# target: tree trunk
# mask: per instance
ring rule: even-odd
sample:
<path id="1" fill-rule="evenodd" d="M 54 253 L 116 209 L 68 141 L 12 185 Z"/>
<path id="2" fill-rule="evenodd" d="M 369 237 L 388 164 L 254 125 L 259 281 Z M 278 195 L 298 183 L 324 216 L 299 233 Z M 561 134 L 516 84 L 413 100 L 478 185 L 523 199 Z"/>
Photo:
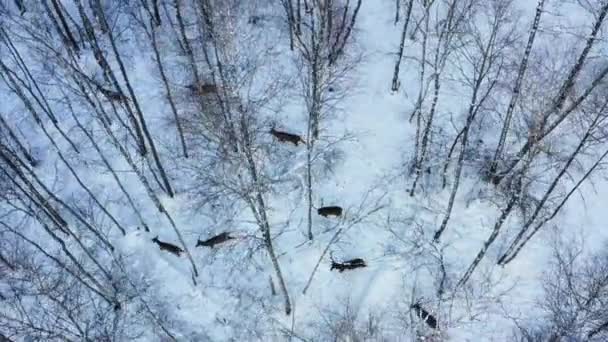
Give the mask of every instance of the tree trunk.
<path id="1" fill-rule="evenodd" d="M 522 239 L 542 210 L 552 194 L 561 179 L 566 173 L 571 165 L 582 150 L 587 142 L 589 138 L 591 138 L 601 114 L 606 107 L 605 105 L 594 119 L 587 131 L 579 143 L 557 175 L 552 181 L 548 188 L 536 207 L 535 211 L 527 220 L 520 231 L 500 258 L 498 262 L 500 264 L 506 264 L 514 259 L 523 246 L 540 227 L 535 227 L 530 235 L 518 246 L 517 245 Z M 508 257 L 509 254 L 513 254 L 512 255 Z"/>
<path id="2" fill-rule="evenodd" d="M 108 83 L 111 83 L 115 88 L 117 92 L 123 94 L 123 92 L 114 74 L 104 56 L 97 42 L 93 28 L 81 4 L 80 0 L 76 0 L 75 2 L 78 8 L 82 22 L 89 37 L 90 42 L 93 49 L 96 60 L 98 64 L 104 71 L 104 77 Z M 137 136 L 136 142 L 138 146 L 140 155 L 145 156 L 147 155 L 147 148 L 140 124 L 134 114 L 127 100 L 123 104 L 126 110 L 128 118 L 135 132 L 136 138 Z M 103 26 L 107 26 L 107 22 L 105 19 L 105 15 L 100 7 L 99 19 Z M 107 32 L 109 35 L 109 30 Z"/>
<path id="3" fill-rule="evenodd" d="M 535 16 L 528 40 L 518 71 L 517 77 L 512 91 L 512 95 L 505 116 L 498 144 L 489 168 L 489 174 L 490 176 L 494 175 L 497 169 L 497 163 L 502 157 L 506 142 L 506 138 L 510 128 L 510 124 L 517 101 L 519 97 L 520 90 L 527 68 L 528 61 L 539 25 L 544 5 L 545 0 L 539 0 L 536 10 Z"/>
<path id="4" fill-rule="evenodd" d="M 488 75 L 488 71 L 492 65 L 490 53 L 494 45 L 498 27 L 494 26 L 487 44 L 482 52 L 481 61 L 481 65 L 474 80 L 473 90 L 466 121 L 461 139 L 461 146 L 458 161 L 456 167 L 454 183 L 450 195 L 446 212 L 439 229 L 434 234 L 433 240 L 437 243 L 446 228 L 451 215 L 456 195 L 459 188 L 461 175 L 468 142 L 468 135 L 474 119 L 480 107 L 489 94 L 496 81 L 493 80 L 486 93 L 480 96 L 479 91 L 484 80 Z"/>
<path id="5" fill-rule="evenodd" d="M 75 152 L 79 154 L 79 150 L 76 145 L 67 135 L 61 127 L 59 126 L 55 116 L 49 106 L 44 94 L 38 87 L 35 79 L 31 78 L 30 82 L 26 82 L 18 77 L 17 74 L 12 71 L 0 60 L 0 70 L 5 73 L 0 72 L 0 76 L 11 89 L 15 91 L 22 101 L 27 101 L 27 105 L 32 106 L 32 103 L 27 98 L 23 88 L 25 88 L 33 99 L 38 103 L 40 107 L 50 120 L 53 125 L 61 135 L 70 145 Z M 33 83 L 40 93 L 41 99 L 36 95 L 28 84 L 29 83 Z M 41 118 L 37 113 L 35 119 L 38 124 L 42 126 L 43 123 Z M 25 69 L 25 72 L 31 77 L 29 70 Z M 17 60 L 21 60 L 22 62 L 20 55 L 16 55 Z"/>
<path id="6" fill-rule="evenodd" d="M 2 126 L 6 131 L 10 137 L 16 144 L 18 146 L 19 150 L 23 155 L 31 166 L 34 167 L 36 166 L 37 162 L 30 154 L 18 138 L 10 127 L 6 122 L 1 114 L 0 115 L 0 123 Z"/>
<path id="7" fill-rule="evenodd" d="M 153 139 L 149 131 L 142 111 L 130 82 L 120 54 L 113 35 L 111 31 L 107 31 L 107 35 L 121 73 L 126 86 L 128 90 L 140 123 L 143 133 L 147 140 L 153 158 L 164 184 L 166 192 L 170 197 L 174 197 L 174 193 L 168 177 L 162 164 Z M 107 21 L 104 14 L 102 12 L 102 19 L 107 26 Z"/>
<path id="8" fill-rule="evenodd" d="M 595 23 L 591 33 L 588 37 L 585 47 L 579 56 L 576 62 L 570 70 L 568 75 L 561 87 L 552 105 L 543 115 L 543 122 L 547 122 L 550 116 L 561 111 L 567 96 L 570 92 L 585 62 L 592 47 L 597 39 L 597 35 L 605 18 L 608 13 L 608 1 L 603 6 Z M 524 145 L 517 154 L 515 158 L 504 171 L 492 178 L 494 184 L 499 184 L 506 175 L 511 172 L 530 148 L 545 137 L 565 119 L 566 115 L 559 115 L 558 119 L 552 124 L 549 129 L 544 129 L 535 136 L 530 136 Z M 603 72 L 594 81 L 588 90 L 592 90 L 597 85 L 596 80 L 599 83 L 608 72 L 608 68 L 605 68 Z M 564 111 L 568 113 L 575 108 L 571 106 L 571 110 Z M 586 92 L 587 96 L 590 92 Z"/>
<path id="9" fill-rule="evenodd" d="M 498 235 L 503 224 L 506 219 L 511 212 L 518 200 L 518 195 L 512 195 L 506 207 L 502 211 L 500 216 L 494 226 L 493 230 L 474 260 L 460 280 L 458 282 L 456 288 L 460 287 L 466 283 L 476 268 L 484 257 L 487 251 Z"/>
<path id="10" fill-rule="evenodd" d="M 391 89 L 392 91 L 397 92 L 400 86 L 399 77 L 400 66 L 403 55 L 405 43 L 406 36 L 412 9 L 413 5 L 413 0 L 409 0 L 406 11 L 399 48 L 397 55 L 397 59 L 395 64 L 392 82 Z M 395 24 L 397 23 L 399 14 L 399 4 L 401 0 L 396 0 L 397 8 Z"/>
<path id="11" fill-rule="evenodd" d="M 158 0 L 152 0 L 153 13 L 154 15 L 153 17 L 155 25 L 158 27 L 159 27 L 162 25 L 159 7 L 158 4 Z"/>
<path id="12" fill-rule="evenodd" d="M 158 47 L 157 39 L 155 30 L 153 24 L 150 28 L 150 36 L 152 48 L 155 54 L 157 64 L 159 71 L 165 90 L 167 99 L 169 103 L 174 116 L 182 149 L 183 154 L 185 158 L 188 158 L 188 154 L 185 140 L 182 126 L 174 100 L 171 91 L 161 58 Z"/>

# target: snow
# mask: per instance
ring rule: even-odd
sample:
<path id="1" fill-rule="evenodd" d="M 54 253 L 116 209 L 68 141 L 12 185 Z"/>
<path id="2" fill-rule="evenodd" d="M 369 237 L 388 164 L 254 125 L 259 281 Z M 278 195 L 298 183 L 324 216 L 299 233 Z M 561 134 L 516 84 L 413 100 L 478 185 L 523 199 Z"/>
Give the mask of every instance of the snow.
<path id="1" fill-rule="evenodd" d="M 457 281 L 475 257 L 493 227 L 501 208 L 491 199 L 494 189 L 478 179 L 478 175 L 465 172 L 448 227 L 438 246 L 430 240 L 443 218 L 451 186 L 444 189 L 424 179 L 414 198 L 407 193 L 413 179 L 402 169 L 411 161 L 415 138 L 415 123 L 407 122 L 417 98 L 417 64 L 411 59 L 402 60 L 401 89 L 395 93 L 389 91 L 402 23 L 393 26 L 394 1 L 364 1 L 355 33 L 356 47 L 364 57 L 353 78 L 345 84 L 350 94 L 327 124 L 328 135 L 337 136 L 348 133 L 354 137 L 338 144 L 343 156 L 328 178 L 315 180 L 315 204 L 344 206 L 346 215 L 339 219 L 314 216 L 314 241 L 307 241 L 305 208 L 305 147 L 279 146 L 280 153 L 296 162 L 276 172 L 297 184 L 282 190 L 302 187 L 297 191 L 267 198 L 271 227 L 275 246 L 294 309 L 292 316 L 284 316 L 282 297 L 271 295 L 269 278 L 279 292 L 277 280 L 253 219 L 243 204 L 235 220 L 200 211 L 190 197 L 179 193 L 173 198 L 161 195 L 162 204 L 182 232 L 200 273 L 195 286 L 187 259 L 163 252 L 150 240 L 157 235 L 161 241 L 178 241 L 166 218 L 154 207 L 133 171 L 118 173 L 152 231 L 145 233 L 112 178 L 96 157 L 78 165 L 77 173 L 129 233 L 124 237 L 116 233 L 107 217 L 97 218 L 128 267 L 129 278 L 147 280 L 156 299 L 163 303 L 179 341 L 203 336 L 213 341 L 258 339 L 247 332 L 260 331 L 279 340 L 287 339 L 278 332 L 293 327 L 297 335 L 312 336 L 323 312 L 340 309 L 348 301 L 359 321 L 379 312 L 386 325 L 393 327 L 389 341 L 409 340 L 412 331 L 396 328 L 398 314 L 407 315 L 407 307 L 414 296 L 424 298 L 434 313 L 438 306 L 434 289 L 437 271 L 425 259 L 436 258 L 442 248 L 450 277 Z M 497 285 L 486 289 L 475 288 L 479 301 L 471 305 L 466 298 L 455 298 L 444 319 L 453 322 L 443 333 L 451 341 L 503 341 L 509 338 L 514 323 L 504 316 L 504 311 L 519 319 L 535 312 L 535 300 L 542 295 L 540 277 L 548 260 L 553 235 L 575 231 L 585 236 L 589 250 L 600 249 L 608 237 L 606 204 L 607 180 L 595 176 L 593 188 L 586 184 L 582 195 L 573 196 L 561 215 L 540 231 L 513 262 L 503 268 L 494 263 L 524 221 L 512 214 L 506 221 L 504 234 L 491 248 L 471 280 L 475 282 L 487 276 Z M 168 122 L 173 119 L 150 52 L 143 48 L 124 52 L 132 55 L 124 61 L 153 137 L 178 190 L 191 186 L 176 154 L 178 143 L 176 133 Z M 23 107 L 5 87 L 0 86 L 0 113 L 27 136 L 28 146 L 38 149 L 42 163 L 35 171 L 45 184 L 50 185 L 64 198 L 71 198 L 84 206 L 86 195 L 65 168 L 40 130 L 28 119 L 8 113 L 25 113 Z M 441 91 L 447 100 L 435 121 L 446 123 L 440 128 L 453 135 L 462 124 L 451 125 L 448 113 L 457 121 L 468 105 L 468 92 L 451 83 Z M 330 249 L 335 259 L 365 258 L 368 267 L 351 272 L 330 271 L 330 254 L 325 255 L 306 294 L 302 292 L 319 258 L 339 227 L 345 231 Z M 286 99 L 285 111 L 272 117 L 286 129 L 305 132 L 301 98 Z M 195 243 L 226 230 L 234 231 L 238 240 L 214 249 L 195 247 Z M 581 14 L 569 16 L 570 8 L 564 5 L 552 24 L 563 26 L 580 25 Z M 122 157 L 112 151 L 108 141 L 101 141 L 115 170 L 131 170 Z M 89 156 L 77 156 L 55 129 L 46 126 L 71 161 Z M 85 52 L 79 60 L 85 72 L 97 70 L 92 54 Z M 532 1 L 518 1 L 527 26 L 535 7 Z M 84 150 L 90 150 L 90 141 L 76 129 L 69 136 Z M 383 207 L 355 225 L 354 220 L 375 206 Z M 94 122 L 86 112 L 76 113 L 84 122 Z M 415 43 L 407 40 L 406 53 L 414 53 Z M 491 143 L 498 132 L 483 132 Z M 472 317 L 466 309 L 469 303 L 478 317 Z M 139 166 L 148 171 L 143 160 L 136 158 Z M 72 122 L 68 114 L 61 114 L 67 122 Z M 103 128 L 94 126 L 98 137 Z M 408 243 L 418 239 L 418 246 Z"/>

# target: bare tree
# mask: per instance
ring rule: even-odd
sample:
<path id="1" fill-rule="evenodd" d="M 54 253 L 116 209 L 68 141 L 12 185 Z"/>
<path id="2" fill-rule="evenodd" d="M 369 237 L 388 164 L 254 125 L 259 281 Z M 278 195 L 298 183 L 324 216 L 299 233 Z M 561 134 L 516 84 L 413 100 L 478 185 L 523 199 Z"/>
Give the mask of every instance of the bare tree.
<path id="1" fill-rule="evenodd" d="M 534 145 L 538 143 L 546 137 L 562 123 L 595 89 L 608 73 L 608 67 L 601 70 L 587 88 L 570 104 L 566 106 L 566 101 L 583 69 L 583 67 L 589 56 L 591 50 L 595 44 L 602 25 L 605 18 L 608 13 L 608 3 L 603 3 L 596 18 L 591 32 L 586 40 L 586 44 L 574 64 L 573 64 L 551 104 L 541 115 L 541 126 L 532 135 L 528 137 L 525 143 L 516 154 L 510 163 L 493 178 L 493 183 L 497 184 L 510 172 L 514 169 L 522 158 Z"/>
<path id="2" fill-rule="evenodd" d="M 313 207 L 313 164 L 316 153 L 316 146 L 322 126 L 321 121 L 328 116 L 338 101 L 346 95 L 340 84 L 357 63 L 359 57 L 347 51 L 362 2 L 358 0 L 353 9 L 349 0 L 345 2 L 339 1 L 332 1 L 308 3 L 304 0 L 305 16 L 299 16 L 300 7 L 294 9 L 291 1 L 284 4 L 291 31 L 298 34 L 292 34 L 297 52 L 297 63 L 303 67 L 306 72 L 301 79 L 302 89 L 301 94 L 305 101 L 307 112 L 307 127 L 306 142 L 307 148 L 306 177 L 307 199 L 307 233 L 309 240 L 313 239 L 312 225 Z M 299 18 L 296 22 L 293 18 Z"/>
<path id="3" fill-rule="evenodd" d="M 415 110 L 417 113 L 417 138 L 414 164 L 415 178 L 412 186 L 410 190 L 410 196 L 414 195 L 423 170 L 426 166 L 427 153 L 429 148 L 429 142 L 436 112 L 439 101 L 442 74 L 450 56 L 456 50 L 456 46 L 460 33 L 464 28 L 466 21 L 471 14 L 472 9 L 475 5 L 475 1 L 460 2 L 461 1 L 453 1 L 446 4 L 447 8 L 446 17 L 440 21 L 440 25 L 437 29 L 439 30 L 435 49 L 433 52 L 432 69 L 432 75 L 433 93 L 429 111 L 422 121 L 422 87 L 419 96 L 419 101 Z M 425 11 L 425 25 L 428 26 L 427 22 L 431 14 L 430 12 L 433 1 L 429 1 Z M 422 63 L 427 64 L 426 57 L 424 53 Z M 424 128 L 418 126 L 425 122 Z M 421 71 L 421 78 L 425 74 Z M 430 29 L 426 26 L 426 30 Z"/>
<path id="4" fill-rule="evenodd" d="M 506 142 L 507 135 L 509 131 L 513 114 L 520 92 L 523 80 L 528 67 L 528 62 L 537 32 L 538 32 L 540 21 L 544 6 L 546 0 L 539 0 L 537 6 L 535 15 L 521 62 L 519 66 L 517 77 L 514 84 L 510 101 L 504 119 L 500 137 L 493 158 L 489 167 L 489 174 L 492 175 L 496 172 L 498 162 L 502 157 Z"/>
<path id="5" fill-rule="evenodd" d="M 142 0 L 142 7 L 148 14 L 150 26 L 146 22 L 146 20 L 142 18 L 136 13 L 132 15 L 139 22 L 149 39 L 153 52 L 154 50 L 155 59 L 158 69 L 165 91 L 167 101 L 173 114 L 184 157 L 188 158 L 187 148 L 181 121 L 178 112 L 175 99 L 171 89 L 165 66 L 164 66 L 162 61 L 158 39 L 157 28 L 154 26 L 160 26 L 160 16 L 158 12 L 158 5 L 157 0 L 153 1 L 153 8 L 152 10 L 146 5 L 145 0 Z"/>
<path id="6" fill-rule="evenodd" d="M 512 44 L 513 28 L 504 24 L 510 20 L 511 10 L 511 1 L 506 1 L 493 2 L 488 10 L 490 31 L 487 38 L 478 31 L 474 31 L 473 36 L 472 50 L 467 49 L 463 50 L 464 56 L 477 56 L 472 58 L 473 75 L 470 79 L 469 86 L 472 92 L 464 126 L 462 134 L 458 135 L 456 139 L 460 139 L 460 150 L 456 166 L 453 183 L 445 215 L 439 228 L 435 233 L 434 240 L 439 240 L 449 221 L 459 185 L 469 141 L 469 135 L 474 121 L 478 113 L 483 110 L 483 104 L 492 93 L 497 82 L 504 72 L 505 53 Z"/>
<path id="7" fill-rule="evenodd" d="M 268 178 L 268 170 L 262 162 L 265 149 L 260 141 L 262 123 L 260 119 L 265 105 L 274 100 L 280 84 L 268 84 L 265 93 L 259 97 L 251 93 L 251 84 L 255 79 L 263 66 L 265 55 L 260 56 L 253 53 L 254 49 L 237 50 L 235 44 L 247 42 L 254 43 L 250 38 L 244 41 L 237 34 L 236 28 L 238 24 L 236 13 L 245 9 L 233 1 L 222 4 L 203 1 L 196 6 L 196 17 L 200 20 L 198 29 L 204 33 L 204 40 L 199 46 L 206 64 L 200 73 L 202 81 L 204 75 L 215 87 L 206 97 L 207 106 L 202 115 L 196 115 L 189 123 L 186 131 L 193 134 L 192 138 L 199 143 L 207 157 L 200 160 L 195 167 L 204 167 L 201 162 L 213 161 L 211 169 L 207 169 L 205 174 L 199 175 L 201 186 L 209 187 L 210 193 L 218 191 L 226 192 L 232 195 L 247 207 L 263 237 L 264 245 L 269 256 L 283 297 L 285 314 L 291 314 L 292 308 L 286 283 L 282 273 L 272 236 L 267 197 L 272 184 Z M 250 65 L 238 74 L 237 65 Z M 230 170 L 230 177 L 226 177 L 226 170 Z M 200 120 L 206 116 L 210 120 Z M 233 18 L 228 21 L 222 18 Z"/>
<path id="8" fill-rule="evenodd" d="M 404 22 L 402 30 L 401 38 L 397 55 L 397 60 L 395 64 L 392 81 L 391 90 L 396 91 L 400 88 L 399 75 L 400 67 L 403 56 L 405 46 L 405 42 L 407 34 L 412 8 L 414 4 L 414 0 L 409 0 L 406 9 Z M 399 6 L 402 0 L 396 0 L 397 8 L 396 12 L 395 25 L 399 20 Z"/>
<path id="9" fill-rule="evenodd" d="M 166 191 L 170 197 L 174 197 L 174 193 L 164 167 L 162 164 L 152 136 L 147 126 L 144 116 L 129 79 L 129 77 L 121 57 L 115 37 L 111 30 L 107 30 L 106 34 L 118 65 L 120 74 L 123 78 L 124 82 L 129 94 L 129 98 L 133 105 L 137 116 L 137 120 L 146 139 L 146 141 L 150 148 L 153 159 L 163 182 Z M 96 56 L 100 59 L 99 64 L 104 68 L 105 74 L 112 75 L 110 67 L 99 49 Z M 77 0 L 79 13 L 83 22 L 91 23 L 80 0 Z M 104 27 L 109 27 L 105 14 L 102 10 L 99 14 Z M 115 77 L 112 76 L 112 82 L 117 89 L 119 93 L 124 95 Z M 89 34 L 92 40 L 95 40 L 93 29 L 89 29 Z M 123 101 L 126 107 L 130 108 L 129 101 Z M 143 145 L 145 145 L 142 140 Z"/>
<path id="10" fill-rule="evenodd" d="M 63 7 L 60 3 L 55 0 L 50 0 L 53 7 L 52 11 L 48 4 L 48 0 L 44 0 L 42 3 L 46 10 L 47 14 L 53 23 L 57 31 L 62 38 L 64 43 L 67 47 L 71 49 L 77 54 L 79 53 L 79 48 L 78 43 L 74 37 L 69 26 L 65 17 Z"/>
<path id="11" fill-rule="evenodd" d="M 568 242 L 562 241 L 555 244 L 550 266 L 543 278 L 544 295 L 537 299 L 539 306 L 542 310 L 542 321 L 531 320 L 524 324 L 520 324 L 521 328 L 515 334 L 522 341 L 556 341 L 564 339 L 569 339 L 591 341 L 602 341 L 608 338 L 608 316 L 603 306 L 605 302 L 608 288 L 608 279 L 606 275 L 608 260 L 605 250 L 601 250 L 592 254 L 585 253 L 582 242 L 569 240 Z"/>

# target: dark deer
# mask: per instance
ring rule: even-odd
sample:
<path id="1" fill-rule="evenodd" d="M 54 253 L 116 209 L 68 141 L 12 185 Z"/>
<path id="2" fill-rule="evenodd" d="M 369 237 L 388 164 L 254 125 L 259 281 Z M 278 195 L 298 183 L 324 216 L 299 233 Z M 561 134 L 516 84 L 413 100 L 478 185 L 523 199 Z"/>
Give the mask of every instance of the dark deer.
<path id="1" fill-rule="evenodd" d="M 158 244 L 161 250 L 165 250 L 176 255 L 176 256 L 180 257 L 182 252 L 185 252 L 181 248 L 175 245 L 165 242 L 158 240 L 158 236 L 157 236 L 151 240 L 155 243 Z"/>
<path id="2" fill-rule="evenodd" d="M 229 232 L 224 232 L 216 236 L 210 238 L 204 241 L 198 240 L 196 246 L 197 247 L 211 247 L 211 248 L 215 247 L 215 245 L 223 243 L 230 240 L 234 239 L 235 238 L 231 236 L 230 237 Z"/>
<path id="3" fill-rule="evenodd" d="M 214 84 L 202 84 L 204 85 L 200 85 L 198 90 L 200 95 L 206 95 L 219 92 L 218 91 L 217 86 Z"/>
<path id="4" fill-rule="evenodd" d="M 251 15 L 253 16 L 249 16 L 248 20 L 248 24 L 255 25 L 262 22 L 265 19 L 261 16 L 257 15 Z"/>
<path id="5" fill-rule="evenodd" d="M 203 96 L 215 93 L 217 93 L 218 90 L 216 85 L 214 84 L 203 84 L 201 85 L 194 84 L 190 85 L 185 86 L 194 93 L 199 94 L 197 95 Z"/>
<path id="6" fill-rule="evenodd" d="M 318 215 L 325 216 L 323 217 L 333 216 L 340 217 L 342 214 L 343 210 L 341 207 L 337 206 L 325 206 L 327 207 L 322 207 L 318 209 L 317 208 Z"/>
<path id="7" fill-rule="evenodd" d="M 129 99 L 121 92 L 111 90 L 100 87 L 99 86 L 99 91 L 107 98 L 111 101 L 125 101 Z"/>
<path id="8" fill-rule="evenodd" d="M 277 131 L 274 127 L 270 129 L 270 134 L 271 134 L 281 142 L 289 142 L 295 145 L 296 147 L 301 142 L 305 145 L 305 141 L 298 135 L 285 132 L 281 131 Z"/>
<path id="9" fill-rule="evenodd" d="M 340 272 L 342 272 L 345 270 L 349 270 L 358 268 L 365 267 L 367 266 L 364 260 L 360 258 L 354 258 L 356 259 L 349 260 L 342 263 L 336 262 L 336 261 L 332 259 L 332 263 L 331 266 L 330 271 L 336 269 Z"/>
<path id="10" fill-rule="evenodd" d="M 437 329 L 437 322 L 436 318 L 423 308 L 421 307 L 419 303 L 416 303 L 410 306 L 415 312 L 416 316 L 425 321 L 425 322 L 429 327 L 433 329 Z"/>

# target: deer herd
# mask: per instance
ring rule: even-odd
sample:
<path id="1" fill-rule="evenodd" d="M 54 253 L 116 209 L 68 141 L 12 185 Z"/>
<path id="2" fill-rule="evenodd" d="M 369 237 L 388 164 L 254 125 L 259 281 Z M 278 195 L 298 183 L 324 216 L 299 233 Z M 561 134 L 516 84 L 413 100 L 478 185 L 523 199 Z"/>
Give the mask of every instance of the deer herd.
<path id="1" fill-rule="evenodd" d="M 339 262 L 335 261 L 332 255 L 331 262 L 330 271 L 335 270 L 341 273 L 347 270 L 352 270 L 367 267 L 366 262 L 360 258 L 356 258 Z M 270 134 L 281 143 L 291 143 L 297 147 L 301 143 L 307 145 L 306 141 L 299 135 L 275 129 L 274 124 L 268 132 Z M 236 238 L 226 231 L 211 237 L 203 241 L 198 239 L 195 247 L 201 247 L 216 248 L 225 243 Z M 418 318 L 422 319 L 431 329 L 437 329 L 437 319 L 427 311 L 418 302 L 410 306 Z M 215 84 L 205 84 L 201 85 L 190 85 L 186 86 L 191 92 L 200 96 L 207 96 L 211 94 L 217 93 L 218 89 Z M 325 218 L 332 217 L 341 218 L 343 214 L 343 208 L 339 206 L 324 206 L 317 209 L 317 214 Z M 176 245 L 166 242 L 160 241 L 157 236 L 151 240 L 158 245 L 161 251 L 166 251 L 180 257 L 184 250 Z M 125 100 L 115 94 L 108 91 L 103 91 L 104 95 L 113 100 Z"/>

